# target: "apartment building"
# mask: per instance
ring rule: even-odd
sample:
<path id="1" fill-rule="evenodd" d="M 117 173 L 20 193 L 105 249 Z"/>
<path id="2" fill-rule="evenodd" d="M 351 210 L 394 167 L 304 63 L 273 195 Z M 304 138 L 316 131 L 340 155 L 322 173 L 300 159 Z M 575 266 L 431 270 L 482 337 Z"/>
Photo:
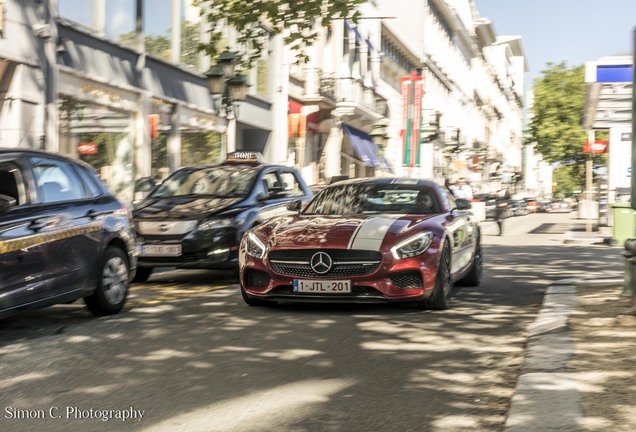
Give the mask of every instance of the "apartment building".
<path id="1" fill-rule="evenodd" d="M 193 41 L 205 41 L 205 25 L 189 1 L 164 0 L 166 8 L 145 10 L 146 2 L 108 2 L 101 0 L 82 2 L 82 14 L 71 0 L 7 0 L 2 4 L 4 21 L 0 45 L 1 71 L 0 88 L 5 97 L 0 108 L 0 139 L 3 146 L 35 147 L 75 155 L 93 164 L 116 192 L 132 200 L 134 179 L 149 176 L 164 176 L 183 165 L 218 162 L 229 149 L 260 150 L 268 161 L 299 166 L 309 184 L 343 176 L 354 177 L 394 175 L 435 178 L 440 182 L 466 176 L 477 190 L 495 189 L 500 181 L 514 182 L 522 169 L 521 152 L 526 61 L 520 36 L 497 36 L 489 19 L 480 16 L 474 0 L 401 0 L 399 9 L 391 0 L 370 0 L 362 5 L 360 21 L 335 20 L 321 30 L 317 44 L 307 48 L 309 62 L 296 66 L 293 52 L 283 45 L 281 37 L 270 37 L 265 55 L 247 74 L 250 85 L 247 98 L 229 114 L 217 96 L 210 96 L 204 73 L 212 62 L 193 49 Z M 408 84 L 420 90 L 416 102 L 405 102 L 404 90 Z M 232 32 L 228 29 L 227 44 L 233 46 Z M 152 29 L 163 23 L 163 34 Z"/>

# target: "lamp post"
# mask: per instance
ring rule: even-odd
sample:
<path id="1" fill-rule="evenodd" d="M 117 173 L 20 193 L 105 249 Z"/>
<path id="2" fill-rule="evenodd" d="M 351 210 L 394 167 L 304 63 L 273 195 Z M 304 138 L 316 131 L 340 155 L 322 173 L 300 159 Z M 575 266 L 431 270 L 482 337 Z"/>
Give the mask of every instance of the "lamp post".
<path id="1" fill-rule="evenodd" d="M 374 124 L 372 130 L 369 135 L 370 135 L 373 143 L 377 148 L 379 150 L 379 154 L 383 161 L 385 160 L 384 155 L 387 143 L 389 139 L 388 128 L 390 121 L 386 118 L 382 118 Z M 382 163 L 386 165 L 386 162 Z"/>
<path id="2" fill-rule="evenodd" d="M 216 62 L 205 74 L 210 92 L 221 104 L 218 111 L 222 108 L 227 122 L 226 139 L 226 154 L 236 150 L 236 118 L 238 114 L 238 103 L 246 100 L 248 85 L 245 76 L 235 72 L 236 60 L 236 54 L 226 49 L 217 57 Z"/>
<path id="3" fill-rule="evenodd" d="M 371 136 L 373 142 L 378 148 L 381 156 L 384 156 L 384 152 L 387 142 L 389 138 L 387 128 L 388 130 L 389 122 L 387 118 L 383 118 L 374 124 L 372 130 L 369 135 Z"/>

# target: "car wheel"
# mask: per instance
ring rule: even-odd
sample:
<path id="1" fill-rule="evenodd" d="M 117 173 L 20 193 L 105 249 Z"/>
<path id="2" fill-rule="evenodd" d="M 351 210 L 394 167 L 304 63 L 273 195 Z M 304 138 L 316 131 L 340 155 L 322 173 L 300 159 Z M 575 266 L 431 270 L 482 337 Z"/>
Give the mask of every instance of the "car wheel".
<path id="1" fill-rule="evenodd" d="M 127 258 L 124 252 L 120 248 L 112 247 L 108 247 L 101 262 L 99 275 L 95 292 L 91 295 L 84 298 L 87 307 L 92 314 L 100 316 L 114 314 L 120 312 L 124 305 L 128 293 L 129 275 L 129 266 Z"/>
<path id="2" fill-rule="evenodd" d="M 468 273 L 462 279 L 458 281 L 458 284 L 475 287 L 480 285 L 482 277 L 483 261 L 483 250 L 480 243 L 478 243 L 472 265 Z"/>
<path id="3" fill-rule="evenodd" d="M 438 268 L 434 289 L 430 297 L 424 302 L 424 306 L 428 309 L 443 310 L 450 308 L 450 296 L 453 286 L 451 278 L 450 264 L 451 258 L 450 249 L 448 245 L 445 245 L 442 251 Z"/>
<path id="4" fill-rule="evenodd" d="M 276 305 L 277 303 L 276 301 L 266 300 L 259 299 L 251 297 L 247 294 L 241 282 L 240 286 L 241 294 L 244 301 L 247 305 L 255 307 L 272 306 Z"/>
<path id="5" fill-rule="evenodd" d="M 150 267 L 137 267 L 137 270 L 135 275 L 132 281 L 136 283 L 141 283 L 146 282 L 149 278 L 154 268 Z"/>

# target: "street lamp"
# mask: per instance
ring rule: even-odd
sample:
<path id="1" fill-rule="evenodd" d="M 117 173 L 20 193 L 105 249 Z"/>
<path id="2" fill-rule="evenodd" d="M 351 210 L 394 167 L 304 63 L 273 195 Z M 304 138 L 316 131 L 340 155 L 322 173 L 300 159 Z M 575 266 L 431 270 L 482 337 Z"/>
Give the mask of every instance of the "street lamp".
<path id="1" fill-rule="evenodd" d="M 235 151 L 236 143 L 236 117 L 238 114 L 238 103 L 246 100 L 248 85 L 245 76 L 235 72 L 236 60 L 236 54 L 227 49 L 218 56 L 215 63 L 205 74 L 210 93 L 215 97 L 220 96 L 221 107 L 227 120 L 227 132 L 226 153 Z"/>
<path id="2" fill-rule="evenodd" d="M 383 118 L 374 124 L 372 130 L 369 135 L 371 136 L 373 143 L 379 148 L 381 156 L 382 154 L 383 156 L 385 147 L 389 137 L 387 129 L 388 129 L 389 123 L 388 119 Z"/>

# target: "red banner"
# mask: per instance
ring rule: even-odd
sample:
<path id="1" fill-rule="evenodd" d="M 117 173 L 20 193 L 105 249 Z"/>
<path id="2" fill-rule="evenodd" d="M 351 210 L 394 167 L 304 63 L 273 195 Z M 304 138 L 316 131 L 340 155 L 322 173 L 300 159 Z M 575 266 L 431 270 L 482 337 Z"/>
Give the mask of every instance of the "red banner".
<path id="1" fill-rule="evenodd" d="M 403 141 L 403 166 L 419 166 L 421 110 L 423 91 L 423 77 L 417 75 L 417 72 L 413 71 L 410 76 L 401 78 L 401 87 L 402 103 L 403 121 L 401 134 Z"/>
<path id="2" fill-rule="evenodd" d="M 591 147 L 588 141 L 584 142 L 583 147 L 583 153 L 601 154 L 607 152 L 607 148 L 608 144 L 607 140 L 596 140 L 592 145 Z"/>
<path id="3" fill-rule="evenodd" d="M 81 154 L 85 155 L 90 154 L 96 154 L 97 152 L 97 143 L 95 142 L 82 142 L 78 144 L 78 153 Z"/>

